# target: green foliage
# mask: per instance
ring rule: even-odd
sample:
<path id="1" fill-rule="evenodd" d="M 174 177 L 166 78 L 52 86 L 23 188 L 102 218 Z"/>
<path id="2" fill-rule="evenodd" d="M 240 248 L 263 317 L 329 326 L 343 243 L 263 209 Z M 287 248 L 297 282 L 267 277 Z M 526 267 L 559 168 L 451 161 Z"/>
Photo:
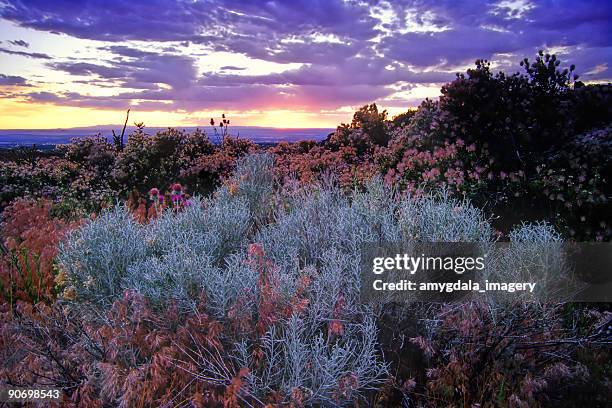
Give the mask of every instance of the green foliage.
<path id="1" fill-rule="evenodd" d="M 590 116 L 590 124 L 576 114 L 587 93 L 581 90 L 583 84 L 576 83 L 575 66 L 560 70 L 560 62 L 555 56 L 540 52 L 533 63 L 526 58 L 521 63 L 525 72 L 508 75 L 502 72 L 494 74 L 487 60 L 477 60 L 475 68 L 468 70 L 466 74 L 458 74 L 457 79 L 443 87 L 439 105 L 444 115 L 439 118 L 440 137 L 454 139 L 459 137 L 469 143 L 486 144 L 500 165 L 506 170 L 532 171 L 545 153 L 552 149 L 559 149 L 575 135 L 596 125 L 612 120 L 610 108 L 596 109 Z M 600 100 L 601 106 L 609 105 L 609 101 Z"/>
<path id="2" fill-rule="evenodd" d="M 379 113 L 377 105 L 374 102 L 373 104 L 362 106 L 354 115 L 350 127 L 352 129 L 361 128 L 369 135 L 373 143 L 377 145 L 386 145 L 388 141 L 388 136 L 385 130 L 385 122 L 387 119 L 387 111 L 385 110 Z"/>
<path id="3" fill-rule="evenodd" d="M 99 135 L 98 136 L 83 138 L 76 138 L 66 145 L 60 146 L 60 149 L 63 153 L 64 158 L 81 165 L 96 169 L 101 175 L 106 173 L 113 167 L 115 160 L 115 148 L 103 137 Z"/>
<path id="4" fill-rule="evenodd" d="M 392 121 L 395 126 L 401 127 L 405 126 L 409 124 L 416 113 L 416 109 L 411 109 L 409 110 L 394 117 L 393 117 Z"/>
<path id="5" fill-rule="evenodd" d="M 336 131 L 330 135 L 326 141 L 326 145 L 333 150 L 337 150 L 343 146 L 347 146 L 354 147 L 359 154 L 371 153 L 375 145 L 382 146 L 387 144 L 389 140 L 389 135 L 387 129 L 387 111 L 378 112 L 378 106 L 374 103 L 369 105 L 365 105 L 354 113 L 352 121 L 350 125 L 344 124 L 338 127 Z"/>
<path id="6" fill-rule="evenodd" d="M 129 136 L 126 146 L 118 155 L 113 172 L 114 178 L 124 191 L 129 191 L 134 188 L 140 191 L 147 191 L 150 187 L 155 186 L 166 188 L 172 180 L 177 180 L 181 170 L 188 166 L 192 160 L 202 155 L 212 153 L 213 147 L 206 136 L 202 131 L 197 131 L 190 135 L 182 131 L 171 129 L 148 136 L 143 129 L 138 129 Z"/>
<path id="7" fill-rule="evenodd" d="M 44 299 L 44 295 L 47 295 L 44 286 L 45 275 L 42 270 L 39 256 L 35 253 L 31 254 L 26 247 L 19 250 L 11 249 L 6 256 L 6 265 L 0 266 L 2 270 L 2 279 L 0 279 L 0 298 L 13 307 L 18 298 L 26 298 L 35 304 Z"/>

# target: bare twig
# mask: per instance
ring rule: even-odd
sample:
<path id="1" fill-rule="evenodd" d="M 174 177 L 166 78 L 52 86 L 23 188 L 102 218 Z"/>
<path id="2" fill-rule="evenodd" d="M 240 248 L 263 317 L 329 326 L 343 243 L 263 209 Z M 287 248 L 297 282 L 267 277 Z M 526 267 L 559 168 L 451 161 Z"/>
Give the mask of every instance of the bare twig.
<path id="1" fill-rule="evenodd" d="M 112 131 L 114 144 L 117 150 L 121 151 L 124 147 L 124 137 L 127 125 L 129 118 L 130 109 L 128 109 L 126 113 L 126 116 L 123 128 L 121 133 L 118 137 L 113 129 Z"/>

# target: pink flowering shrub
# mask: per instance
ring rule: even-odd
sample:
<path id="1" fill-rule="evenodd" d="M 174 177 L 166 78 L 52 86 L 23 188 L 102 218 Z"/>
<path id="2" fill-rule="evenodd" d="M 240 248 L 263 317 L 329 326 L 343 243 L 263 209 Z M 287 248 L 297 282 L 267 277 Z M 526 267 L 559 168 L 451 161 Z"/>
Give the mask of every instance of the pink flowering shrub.
<path id="1" fill-rule="evenodd" d="M 494 177 L 490 169 L 491 159 L 487 161 L 486 150 L 482 149 L 478 154 L 474 144 L 466 145 L 464 141 L 459 139 L 454 142 L 444 141 L 441 145 L 430 147 L 423 146 L 423 139 L 402 133 L 402 129 L 398 129 L 391 140 L 388 148 L 379 149 L 376 158 L 382 169 L 386 184 L 395 185 L 412 193 L 425 190 L 447 189 L 451 192 L 472 198 L 483 190 Z"/>
<path id="2" fill-rule="evenodd" d="M 3 205 L 7 205 L 14 198 L 23 196 L 36 197 L 42 198 L 47 197 L 54 198 L 66 191 L 67 187 L 78 173 L 78 168 L 76 164 L 67 160 L 59 158 L 37 158 L 31 163 L 24 163 L 9 161 L 4 161 L 0 162 L 0 195 Z"/>
<path id="3" fill-rule="evenodd" d="M 355 148 L 351 146 L 340 146 L 337 151 L 331 150 L 314 142 L 299 142 L 292 144 L 282 142 L 268 151 L 276 156 L 276 172 L 281 181 L 287 181 L 295 177 L 300 183 L 309 184 L 320 179 L 321 175 L 329 173 L 333 174 L 341 185 L 350 189 L 358 185 L 362 185 L 364 181 L 376 174 L 376 169 L 369 156 L 360 156 Z"/>
<path id="4" fill-rule="evenodd" d="M 57 152 L 47 153 L 36 153 L 28 160 L 21 160 L 17 159 L 0 161 L 0 208 L 6 205 L 16 197 L 42 198 L 49 199 L 55 202 L 58 209 L 62 207 L 65 212 L 70 213 L 77 209 L 81 209 L 87 212 L 104 207 L 116 195 L 113 182 L 110 175 L 114 161 L 114 150 L 103 138 L 99 137 L 72 140 L 70 144 L 60 147 Z"/>

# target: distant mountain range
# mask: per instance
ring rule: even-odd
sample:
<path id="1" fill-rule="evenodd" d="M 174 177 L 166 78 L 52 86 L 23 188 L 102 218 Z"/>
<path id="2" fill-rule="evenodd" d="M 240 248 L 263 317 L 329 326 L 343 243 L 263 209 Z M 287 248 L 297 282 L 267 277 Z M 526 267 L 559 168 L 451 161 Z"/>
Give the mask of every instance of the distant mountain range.
<path id="1" fill-rule="evenodd" d="M 0 130 L 0 147 L 26 146 L 37 145 L 53 145 L 69 143 L 71 139 L 92 136 L 99 134 L 112 141 L 112 129 L 119 133 L 123 127 L 119 125 L 100 125 L 96 126 L 61 129 L 26 129 Z M 231 135 L 252 140 L 257 143 L 274 143 L 282 141 L 292 142 L 302 140 L 321 140 L 335 130 L 330 128 L 320 128 L 286 129 L 266 127 L 240 126 L 231 126 L 229 130 Z M 174 127 L 174 128 L 191 132 L 197 129 L 204 130 L 212 141 L 216 141 L 215 129 L 209 125 L 199 127 Z M 167 129 L 163 127 L 146 127 L 145 131 L 150 134 Z M 132 126 L 127 126 L 126 135 L 136 129 Z"/>

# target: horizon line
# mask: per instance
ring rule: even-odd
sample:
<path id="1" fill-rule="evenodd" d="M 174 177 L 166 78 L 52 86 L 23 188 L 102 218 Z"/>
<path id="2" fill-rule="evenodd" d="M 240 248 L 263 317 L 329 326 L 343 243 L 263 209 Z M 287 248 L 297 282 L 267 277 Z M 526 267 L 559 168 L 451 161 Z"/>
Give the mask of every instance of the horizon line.
<path id="1" fill-rule="evenodd" d="M 87 130 L 91 130 L 94 128 L 107 128 L 116 127 L 123 128 L 123 124 L 107 124 L 103 125 L 99 125 L 66 127 L 56 127 L 44 128 L 40 127 L 34 128 L 0 128 L 0 131 L 16 131 L 23 130 L 21 131 L 48 130 L 48 131 L 55 130 L 76 130 L 80 129 Z M 265 126 L 237 125 L 227 127 L 229 129 L 234 128 L 246 128 L 244 127 L 259 129 L 295 130 L 303 130 L 307 129 L 318 130 L 327 130 L 336 128 L 340 125 L 333 127 L 287 127 Z M 218 126 L 204 125 L 185 125 L 163 126 L 145 126 L 144 129 L 151 128 L 155 129 L 164 128 L 169 128 L 173 129 L 182 128 L 211 128 L 215 127 L 219 128 Z M 135 125 L 128 125 L 127 128 L 135 128 Z"/>

